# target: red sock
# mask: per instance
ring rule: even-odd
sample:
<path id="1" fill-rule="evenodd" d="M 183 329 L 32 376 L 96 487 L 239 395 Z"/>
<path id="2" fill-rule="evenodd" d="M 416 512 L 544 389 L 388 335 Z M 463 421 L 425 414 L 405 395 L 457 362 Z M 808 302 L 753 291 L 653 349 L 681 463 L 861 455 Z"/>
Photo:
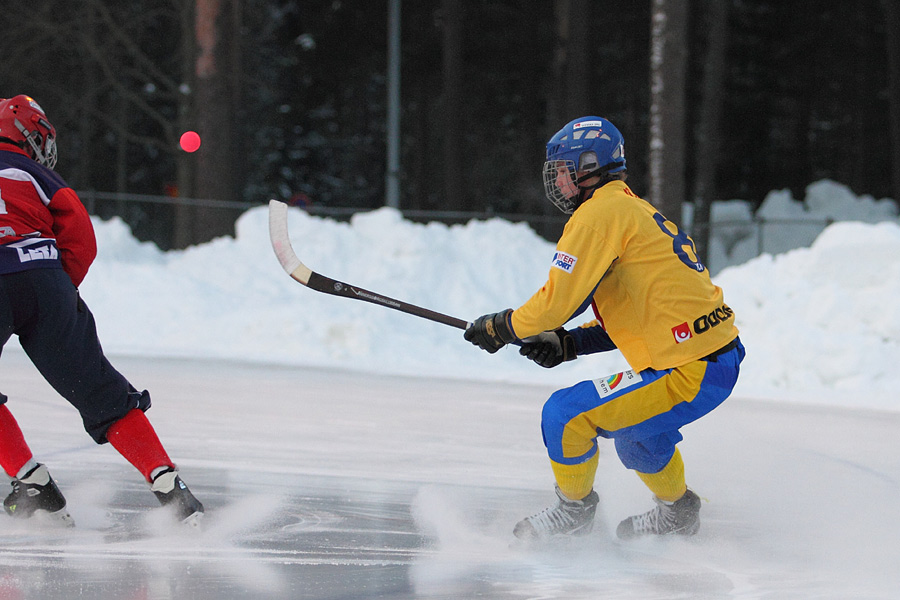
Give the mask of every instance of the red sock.
<path id="1" fill-rule="evenodd" d="M 10 477 L 15 477 L 21 469 L 32 457 L 32 453 L 25 440 L 21 430 L 16 420 L 5 404 L 0 406 L 0 465 Z"/>
<path id="2" fill-rule="evenodd" d="M 107 431 L 107 438 L 111 445 L 130 463 L 142 473 L 147 481 L 151 480 L 150 476 L 153 470 L 161 466 L 174 466 L 162 445 L 154 429 L 141 409 L 132 409 L 126 416 L 113 424 Z"/>

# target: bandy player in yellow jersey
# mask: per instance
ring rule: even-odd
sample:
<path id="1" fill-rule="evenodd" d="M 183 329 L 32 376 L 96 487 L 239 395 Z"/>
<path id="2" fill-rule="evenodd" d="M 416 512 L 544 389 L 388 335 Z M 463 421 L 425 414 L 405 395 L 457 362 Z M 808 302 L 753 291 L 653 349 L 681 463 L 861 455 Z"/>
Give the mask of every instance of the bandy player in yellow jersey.
<path id="1" fill-rule="evenodd" d="M 598 496 L 593 487 L 598 461 L 597 437 L 612 439 L 622 464 L 636 473 L 654 494 L 656 505 L 651 511 L 622 520 L 617 529 L 619 538 L 669 534 L 694 535 L 699 529 L 700 498 L 686 486 L 682 457 L 676 445 L 683 439 L 678 429 L 710 412 L 728 397 L 736 383 L 744 353 L 732 311 L 723 300 L 723 291 L 712 283 L 706 267 L 698 260 L 692 240 L 649 203 L 636 196 L 625 183 L 626 167 L 623 136 L 608 120 L 590 115 L 569 123 L 549 140 L 543 175 L 546 197 L 570 217 L 555 250 L 547 282 L 521 307 L 479 317 L 465 332 L 465 339 L 491 353 L 520 339 L 522 354 L 548 368 L 586 354 L 619 349 L 632 369 L 580 384 L 552 393 L 542 412 L 542 431 L 556 481 L 557 504 L 519 522 L 513 531 L 519 538 L 541 538 L 559 534 L 582 535 L 591 532 Z M 596 319 L 568 331 L 562 326 L 591 306 Z"/>

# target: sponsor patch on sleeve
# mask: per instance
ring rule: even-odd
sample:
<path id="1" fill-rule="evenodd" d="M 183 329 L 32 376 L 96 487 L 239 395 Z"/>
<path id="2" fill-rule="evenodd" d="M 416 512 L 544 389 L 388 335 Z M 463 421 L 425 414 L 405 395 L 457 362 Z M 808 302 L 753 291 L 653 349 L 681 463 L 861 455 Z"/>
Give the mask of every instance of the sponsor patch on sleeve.
<path id="1" fill-rule="evenodd" d="M 635 385 L 642 381 L 642 377 L 640 373 L 633 370 L 627 370 L 608 377 L 593 380 L 595 387 L 600 398 L 603 398 Z"/>
<path id="2" fill-rule="evenodd" d="M 568 273 L 571 273 L 577 261 L 577 257 L 572 256 L 564 252 L 558 251 L 553 256 L 552 267 L 562 270 Z"/>

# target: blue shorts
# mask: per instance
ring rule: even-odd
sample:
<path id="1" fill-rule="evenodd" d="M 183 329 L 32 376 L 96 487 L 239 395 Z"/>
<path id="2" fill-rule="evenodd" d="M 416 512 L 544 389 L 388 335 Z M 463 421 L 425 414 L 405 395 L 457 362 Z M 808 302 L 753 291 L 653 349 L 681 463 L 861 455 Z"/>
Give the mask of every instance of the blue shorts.
<path id="1" fill-rule="evenodd" d="M 61 269 L 32 269 L 0 275 L 0 349 L 13 334 L 18 335 L 20 344 L 40 373 L 53 388 L 79 411 L 86 431 L 98 443 L 105 443 L 107 429 L 134 408 L 147 410 L 151 403 L 148 391 L 138 392 L 109 362 L 103 353 L 91 312 L 81 300 L 68 275 Z M 8 399 L 0 393 L 0 405 Z"/>
<path id="2" fill-rule="evenodd" d="M 712 411 L 728 397 L 736 384 L 745 349 L 738 339 L 734 348 L 711 359 L 702 359 L 676 368 L 664 370 L 625 371 L 606 378 L 582 382 L 554 393 L 545 404 L 542 415 L 542 434 L 551 460 L 561 464 L 579 464 L 591 458 L 597 451 L 596 437 L 613 438 L 619 458 L 626 467 L 644 473 L 656 473 L 666 466 L 673 456 L 676 444 L 682 440 L 680 428 Z"/>

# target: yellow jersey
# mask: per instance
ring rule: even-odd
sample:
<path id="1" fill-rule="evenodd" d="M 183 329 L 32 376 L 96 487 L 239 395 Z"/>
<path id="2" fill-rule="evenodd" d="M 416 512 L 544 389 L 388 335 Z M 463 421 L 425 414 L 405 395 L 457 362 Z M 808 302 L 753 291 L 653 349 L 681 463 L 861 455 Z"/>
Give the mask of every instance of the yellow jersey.
<path id="1" fill-rule="evenodd" d="M 647 202 L 635 195 L 623 181 L 611 181 L 596 190 L 571 216 L 557 245 L 547 282 L 524 304 L 512 313 L 511 322 L 515 336 L 523 338 L 561 327 L 592 302 L 606 332 L 634 370 L 674 368 L 701 358 L 723 347 L 738 336 L 733 311 L 724 303 L 722 289 L 712 283 L 708 271 L 696 256 L 693 241 Z"/>

